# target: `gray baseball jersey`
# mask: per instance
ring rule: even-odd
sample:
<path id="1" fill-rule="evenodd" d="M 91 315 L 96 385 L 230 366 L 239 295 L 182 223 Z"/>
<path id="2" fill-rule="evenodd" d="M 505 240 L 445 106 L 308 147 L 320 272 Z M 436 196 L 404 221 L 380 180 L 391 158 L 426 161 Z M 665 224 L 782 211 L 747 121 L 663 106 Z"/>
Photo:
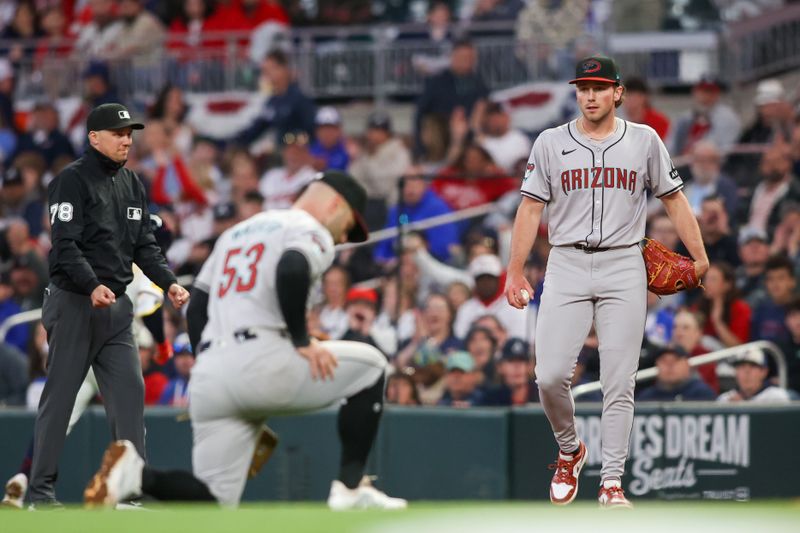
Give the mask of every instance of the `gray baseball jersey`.
<path id="1" fill-rule="evenodd" d="M 617 119 L 614 133 L 602 141 L 592 140 L 578 131 L 576 121 L 543 132 L 534 144 L 521 189 L 521 194 L 547 203 L 549 239 L 554 246 L 548 258 L 535 338 L 536 371 L 541 401 L 561 450 L 570 453 L 579 446 L 570 383 L 580 350 L 593 322 L 599 339 L 600 377 L 604 399 L 603 415 L 601 419 L 602 479 L 620 479 L 623 473 L 633 419 L 633 394 L 646 313 L 646 274 L 640 250 L 634 246 L 645 236 L 647 190 L 660 197 L 679 191 L 684 186 L 663 143 L 650 127 Z M 574 248 L 576 244 L 599 249 L 590 253 Z"/>
<path id="2" fill-rule="evenodd" d="M 547 130 L 540 134 L 533 146 L 521 189 L 521 194 L 547 203 L 549 238 L 552 245 L 567 245 L 581 243 L 589 247 L 613 247 L 633 244 L 644 238 L 647 198 L 645 192 L 649 188 L 658 198 L 679 190 L 684 186 L 664 144 L 652 128 L 616 118 L 616 131 L 603 141 L 594 141 L 579 132 L 575 121 Z"/>

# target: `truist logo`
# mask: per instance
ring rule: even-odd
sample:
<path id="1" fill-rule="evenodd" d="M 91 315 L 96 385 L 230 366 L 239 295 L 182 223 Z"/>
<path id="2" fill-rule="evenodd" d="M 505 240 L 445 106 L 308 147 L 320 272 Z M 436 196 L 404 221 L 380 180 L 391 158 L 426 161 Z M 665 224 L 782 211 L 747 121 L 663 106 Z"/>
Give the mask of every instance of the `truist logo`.
<path id="1" fill-rule="evenodd" d="M 592 59 L 592 60 L 587 61 L 582 64 L 582 69 L 583 73 L 588 74 L 598 72 L 601 68 L 601 64 L 596 60 Z"/>

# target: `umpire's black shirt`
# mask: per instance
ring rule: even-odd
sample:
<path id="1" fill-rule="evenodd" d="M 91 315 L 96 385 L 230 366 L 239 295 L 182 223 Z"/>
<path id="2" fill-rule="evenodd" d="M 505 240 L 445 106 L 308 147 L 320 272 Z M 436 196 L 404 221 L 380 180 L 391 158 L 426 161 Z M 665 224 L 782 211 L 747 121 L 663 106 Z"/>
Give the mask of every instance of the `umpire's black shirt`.
<path id="1" fill-rule="evenodd" d="M 49 257 L 51 281 L 59 288 L 88 295 L 100 284 L 106 285 L 119 298 L 133 278 L 132 263 L 136 263 L 151 280 L 166 291 L 177 280 L 169 269 L 152 233 L 144 188 L 137 174 L 90 147 L 83 156 L 62 170 L 49 185 L 48 192 L 52 246 Z"/>

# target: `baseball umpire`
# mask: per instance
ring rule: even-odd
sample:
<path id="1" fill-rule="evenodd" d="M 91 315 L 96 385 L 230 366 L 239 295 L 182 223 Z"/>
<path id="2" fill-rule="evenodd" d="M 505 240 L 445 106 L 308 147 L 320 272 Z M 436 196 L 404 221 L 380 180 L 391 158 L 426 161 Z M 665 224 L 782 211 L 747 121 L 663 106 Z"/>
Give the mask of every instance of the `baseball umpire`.
<path id="1" fill-rule="evenodd" d="M 54 487 L 59 458 L 76 395 L 91 366 L 103 397 L 113 439 L 129 439 L 144 456 L 144 387 L 139 359 L 132 333 L 133 304 L 124 291 L 133 278 L 132 263 L 136 263 L 148 277 L 164 290 L 175 307 L 181 307 L 190 297 L 169 269 L 152 233 L 144 188 L 134 171 L 124 168 L 132 142 L 132 131 L 145 128 L 143 124 L 134 121 L 124 106 L 112 102 L 92 109 L 87 119 L 89 147 L 83 156 L 68 166 L 50 183 L 48 191 L 52 247 L 49 258 L 51 282 L 45 293 L 42 321 L 47 333 L 49 345 L 47 379 L 40 401 L 35 428 L 35 443 L 29 495 L 32 507 L 57 504 Z"/>
<path id="2" fill-rule="evenodd" d="M 595 56 L 579 61 L 573 82 L 581 116 L 561 126 L 544 131 L 535 141 L 521 188 L 523 198 L 515 218 L 506 289 L 508 304 L 522 309 L 534 291 L 523 275 L 523 264 L 535 240 L 544 207 L 548 209 L 548 239 L 553 246 L 548 259 L 535 339 L 536 372 L 541 402 L 560 448 L 550 489 L 551 502 L 562 505 L 572 502 L 578 491 L 578 477 L 587 457 L 587 448 L 578 438 L 570 384 L 580 349 L 594 321 L 599 341 L 600 379 L 604 396 L 601 423 L 602 462 L 599 501 L 603 507 L 630 507 L 621 484 L 633 421 L 635 380 L 645 322 L 648 275 L 639 244 L 644 235 L 648 191 L 661 200 L 680 237 L 694 260 L 688 259 L 694 281 L 705 273 L 709 264 L 698 225 L 682 189 L 683 183 L 662 141 L 652 128 L 616 118 L 615 110 L 622 102 L 624 91 L 615 62 L 606 56 Z"/>
<path id="3" fill-rule="evenodd" d="M 312 182 L 289 210 L 275 209 L 256 214 L 223 232 L 195 281 L 195 291 L 187 312 L 190 338 L 198 358 L 190 382 L 190 412 L 194 437 L 192 455 L 193 472 L 161 471 L 146 465 L 131 443 L 124 440 L 110 444 L 99 470 L 83 493 L 89 506 L 113 506 L 120 500 L 143 493 L 165 501 L 215 501 L 228 506 L 238 506 L 248 475 L 252 475 L 274 447 L 275 440 L 260 453 L 262 424 L 270 417 L 314 411 L 332 405 L 339 405 L 338 428 L 341 445 L 339 477 L 332 482 L 327 505 L 333 509 L 402 509 L 408 504 L 404 499 L 390 497 L 372 485 L 364 473 L 382 415 L 386 357 L 372 345 L 353 341 L 319 341 L 310 338 L 306 318 L 308 297 L 334 259 L 334 243 L 366 241 L 367 229 L 363 216 L 367 198 L 365 189 L 347 173 L 328 169 Z"/>

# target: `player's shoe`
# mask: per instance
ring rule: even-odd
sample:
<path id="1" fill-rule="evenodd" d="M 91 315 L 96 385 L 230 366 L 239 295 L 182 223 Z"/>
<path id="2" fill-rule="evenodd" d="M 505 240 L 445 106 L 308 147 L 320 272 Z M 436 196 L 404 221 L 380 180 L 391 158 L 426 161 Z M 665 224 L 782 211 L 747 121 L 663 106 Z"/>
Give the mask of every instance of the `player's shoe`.
<path id="1" fill-rule="evenodd" d="M 110 444 L 106 451 L 100 468 L 89 483 L 84 492 L 84 501 L 87 507 L 97 507 L 102 506 L 113 507 L 121 500 L 139 495 L 141 491 L 141 479 L 144 462 L 131 442 L 126 440 L 120 440 Z"/>
<path id="2" fill-rule="evenodd" d="M 587 458 L 587 449 L 583 442 L 580 442 L 578 450 L 572 455 L 565 454 L 559 451 L 557 462 L 547 467 L 555 470 L 550 487 L 550 499 L 553 504 L 560 505 L 566 505 L 572 502 L 577 495 L 579 478 L 581 470 L 585 463 Z"/>
<path id="3" fill-rule="evenodd" d="M 598 500 L 601 507 L 605 509 L 618 508 L 630 508 L 634 507 L 626 497 L 619 481 L 615 480 L 605 480 L 601 486 L 599 493 Z"/>
<path id="4" fill-rule="evenodd" d="M 277 435 L 268 426 L 263 425 L 261 429 L 256 447 L 248 471 L 248 478 L 252 479 L 256 476 L 271 457 L 279 441 Z"/>
<path id="5" fill-rule="evenodd" d="M 391 497 L 380 491 L 373 486 L 369 477 L 365 476 L 355 489 L 348 489 L 341 481 L 333 480 L 327 503 L 330 509 L 336 511 L 366 509 L 398 510 L 407 508 L 407 503 L 405 499 Z"/>
<path id="6" fill-rule="evenodd" d="M 23 473 L 18 473 L 8 480 L 5 486 L 5 493 L 2 502 L 2 506 L 23 509 L 24 505 L 24 500 L 28 485 L 28 477 Z"/>

